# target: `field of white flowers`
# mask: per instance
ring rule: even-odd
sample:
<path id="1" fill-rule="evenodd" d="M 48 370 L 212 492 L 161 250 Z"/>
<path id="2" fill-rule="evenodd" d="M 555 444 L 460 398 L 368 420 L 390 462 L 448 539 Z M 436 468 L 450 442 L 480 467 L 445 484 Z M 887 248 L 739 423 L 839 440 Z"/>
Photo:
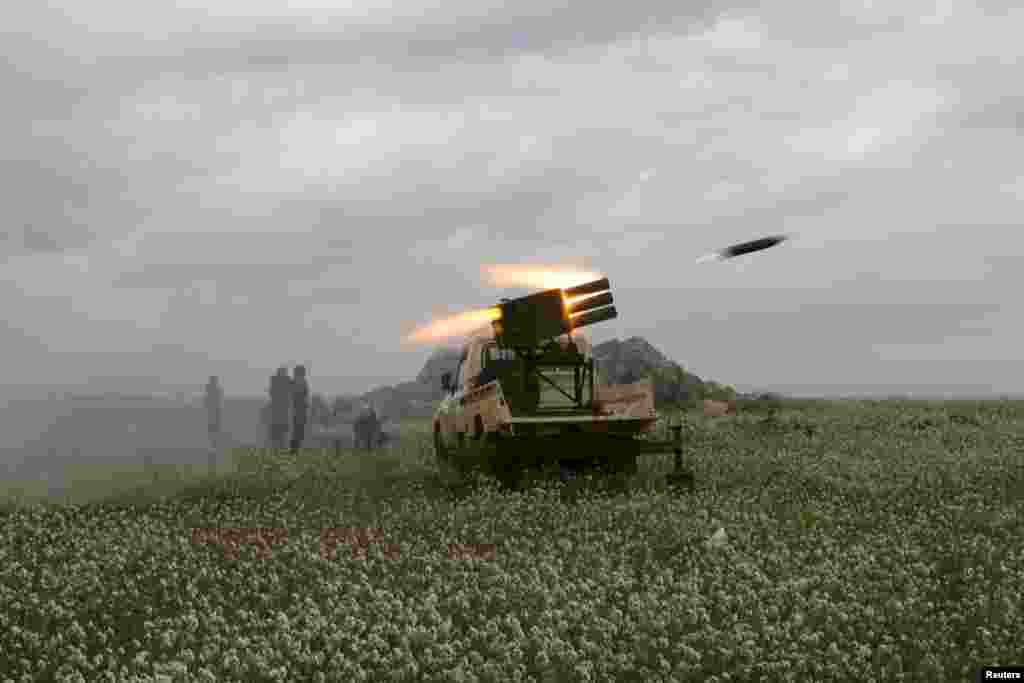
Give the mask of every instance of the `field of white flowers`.
<path id="1" fill-rule="evenodd" d="M 750 415 L 716 423 L 692 420 L 686 435 L 698 486 L 685 494 L 664 490 L 657 477 L 669 464 L 652 458 L 628 494 L 605 494 L 581 481 L 508 494 L 485 484 L 453 491 L 439 485 L 426 442 L 418 436 L 378 455 L 307 452 L 298 457 L 240 452 L 234 473 L 188 485 L 164 500 L 141 491 L 81 506 L 7 506 L 0 511 L 0 681 L 723 681 L 960 681 L 973 679 L 981 666 L 1024 662 L 1024 403 L 922 404 L 899 402 L 840 402 L 784 411 L 774 418 Z"/>

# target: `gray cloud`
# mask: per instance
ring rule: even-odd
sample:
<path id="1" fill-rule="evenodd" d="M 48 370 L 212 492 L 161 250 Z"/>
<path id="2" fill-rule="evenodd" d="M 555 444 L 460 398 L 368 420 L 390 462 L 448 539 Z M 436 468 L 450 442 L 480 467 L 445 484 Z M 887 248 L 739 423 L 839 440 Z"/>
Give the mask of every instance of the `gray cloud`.
<path id="1" fill-rule="evenodd" d="M 1024 96 L 1016 96 L 1002 97 L 996 101 L 988 103 L 968 112 L 963 118 L 962 125 L 966 128 L 991 129 L 1005 129 L 1019 132 L 1024 130 Z"/>
<path id="2" fill-rule="evenodd" d="M 683 5 L 662 0 L 645 0 L 626 6 L 611 5 L 599 7 L 580 0 L 557 3 L 521 2 L 513 5 L 497 2 L 451 2 L 431 7 L 400 6 L 360 15 L 327 8 L 317 11 L 259 16 L 259 9 L 235 15 L 221 12 L 216 3 L 204 5 L 204 11 L 169 11 L 166 7 L 142 14 L 125 2 L 96 2 L 93 10 L 55 13 L 37 7 L 22 22 L 31 25 L 46 24 L 74 35 L 68 21 L 114 40 L 101 48 L 101 54 L 118 55 L 118 46 L 161 59 L 184 57 L 180 63 L 216 71 L 300 64 L 343 64 L 377 58 L 417 61 L 484 60 L 504 59 L 513 54 L 557 49 L 562 45 L 603 44 L 637 33 L 686 31 L 728 10 L 751 10 L 757 7 L 754 3 L 714 0 Z M 82 52 L 95 54 L 96 47 L 78 40 L 68 40 Z M 146 48 L 139 45 L 146 34 L 151 34 Z M 259 20 L 259 30 L 253 31 L 253 19 Z M 97 6 L 105 6 L 106 12 L 97 13 Z M 168 39 L 151 40 L 159 33 Z M 167 70 L 169 65 L 161 61 L 160 70 Z"/>
<path id="3" fill-rule="evenodd" d="M 87 224 L 74 220 L 73 214 L 82 212 L 89 200 L 89 187 L 80 178 L 70 177 L 57 170 L 29 160 L 8 160 L 0 162 L 0 182 L 6 189 L 4 207 L 4 241 L 9 250 L 58 251 L 87 243 L 93 236 Z"/>
<path id="4" fill-rule="evenodd" d="M 25 338 L 52 341 L 55 379 L 82 369 L 128 373 L 118 354 L 140 353 L 131 373 L 156 363 L 175 376 L 223 363 L 236 386 L 263 387 L 245 368 L 273 367 L 292 355 L 354 382 L 377 384 L 413 376 L 428 353 L 402 353 L 397 342 L 408 326 L 445 312 L 490 304 L 504 293 L 480 286 L 480 263 L 578 263 L 611 275 L 623 317 L 594 334 L 643 334 L 699 373 L 738 383 L 880 382 L 902 372 L 895 359 L 947 351 L 978 359 L 1012 353 L 1002 340 L 1020 334 L 1009 292 L 1019 290 L 1019 268 L 1000 254 L 1020 253 L 1020 60 L 1022 15 L 1003 2 L 954 7 L 946 19 L 935 2 L 810 4 L 719 2 L 684 5 L 643 0 L 639 4 L 451 2 L 428 12 L 414 4 L 367 12 L 216 2 L 174 6 L 95 0 L 82 4 L 31 3 L 0 27 L 4 47 L 0 179 L 6 191 L 0 303 Z M 798 235 L 791 243 L 754 258 L 698 269 L 695 257 L 732 242 L 782 230 Z M 948 370 L 949 382 L 971 383 L 971 371 L 997 373 L 980 360 Z M 922 382 L 927 373 L 907 366 L 903 381 Z"/>

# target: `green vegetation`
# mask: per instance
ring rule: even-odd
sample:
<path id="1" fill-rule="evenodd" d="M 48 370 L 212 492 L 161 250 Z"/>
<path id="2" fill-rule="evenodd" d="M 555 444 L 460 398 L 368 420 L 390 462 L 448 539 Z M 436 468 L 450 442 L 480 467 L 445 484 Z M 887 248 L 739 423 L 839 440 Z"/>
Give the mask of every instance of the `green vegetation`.
<path id="1" fill-rule="evenodd" d="M 721 400 L 735 399 L 737 393 L 734 388 L 711 381 L 704 381 L 672 362 L 664 366 L 651 369 L 642 373 L 642 377 L 652 379 L 655 391 L 655 402 L 659 410 L 677 406 L 693 407 L 702 399 Z"/>
<path id="2" fill-rule="evenodd" d="M 297 458 L 256 451 L 235 453 L 230 473 L 206 480 L 179 478 L 173 491 L 151 485 L 83 506 L 7 506 L 0 542 L 0 680 L 394 681 L 552 681 L 969 680 L 980 666 L 1018 663 L 1024 623 L 1024 403 L 794 402 L 781 401 L 773 408 L 715 421 L 687 415 L 687 457 L 698 474 L 696 491 L 674 495 L 659 483 L 672 458 L 650 457 L 629 494 L 606 496 L 578 481 L 509 495 L 484 482 L 454 490 L 441 486 L 430 455 L 428 424 L 418 424 L 401 445 L 376 454 L 308 452 Z M 286 528 L 288 540 L 264 549 L 243 543 L 233 560 L 215 543 L 193 542 L 192 528 Z M 323 529 L 380 529 L 382 542 L 364 545 L 365 560 L 341 546 L 334 560 L 321 554 Z M 448 557 L 453 542 L 471 557 L 474 546 L 494 545 L 493 559 Z"/>

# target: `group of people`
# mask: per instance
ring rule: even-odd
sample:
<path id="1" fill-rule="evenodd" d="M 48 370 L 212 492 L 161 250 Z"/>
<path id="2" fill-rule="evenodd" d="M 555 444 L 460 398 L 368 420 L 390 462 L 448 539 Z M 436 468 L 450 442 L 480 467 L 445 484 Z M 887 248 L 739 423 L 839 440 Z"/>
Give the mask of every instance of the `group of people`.
<path id="1" fill-rule="evenodd" d="M 280 367 L 270 380 L 269 392 L 270 396 L 269 415 L 270 444 L 273 448 L 282 449 L 289 445 L 292 453 L 297 453 L 305 438 L 306 428 L 308 423 L 310 394 L 306 371 L 304 365 L 297 365 L 290 378 L 285 367 Z M 289 443 L 289 430 L 292 437 Z"/>
<path id="2" fill-rule="evenodd" d="M 286 367 L 280 367 L 270 379 L 269 388 L 269 403 L 265 406 L 264 421 L 269 430 L 269 442 L 272 448 L 281 449 L 290 448 L 292 453 L 297 453 L 305 440 L 310 413 L 310 391 L 306 368 L 298 364 L 290 377 Z M 367 404 L 352 426 L 356 448 L 372 449 L 383 444 L 387 435 L 383 433 L 381 421 L 373 407 Z M 223 391 L 217 376 L 210 376 L 205 388 L 204 402 L 208 418 L 208 428 L 211 445 L 215 450 L 218 446 L 222 432 Z"/>

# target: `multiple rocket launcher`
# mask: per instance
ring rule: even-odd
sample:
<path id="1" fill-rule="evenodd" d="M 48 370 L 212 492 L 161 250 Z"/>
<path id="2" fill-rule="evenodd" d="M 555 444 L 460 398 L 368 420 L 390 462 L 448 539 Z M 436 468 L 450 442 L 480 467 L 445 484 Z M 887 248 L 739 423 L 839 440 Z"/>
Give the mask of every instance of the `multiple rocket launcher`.
<path id="1" fill-rule="evenodd" d="M 498 306 L 500 317 L 492 322 L 496 340 L 502 345 L 510 348 L 534 347 L 541 341 L 561 336 L 581 327 L 616 318 L 618 314 L 614 306 L 608 277 L 569 288 L 547 290 L 515 299 L 502 301 Z"/>
<path id="2" fill-rule="evenodd" d="M 672 425 L 672 441 L 656 441 L 634 438 L 656 422 L 653 387 L 612 399 L 622 410 L 599 413 L 595 399 L 595 361 L 584 357 L 574 344 L 541 344 L 568 334 L 573 330 L 618 317 L 607 276 L 580 285 L 548 289 L 515 299 L 504 299 L 497 306 L 464 315 L 466 321 L 490 323 L 499 346 L 516 351 L 516 358 L 488 364 L 491 379 L 509 379 L 501 386 L 509 405 L 530 416 L 510 431 L 519 441 L 504 439 L 504 445 L 524 449 L 531 464 L 559 463 L 563 471 L 581 466 L 588 469 L 596 462 L 628 476 L 636 471 L 639 454 L 667 452 L 670 447 L 675 457 L 670 481 L 693 482 L 693 473 L 683 470 L 681 424 Z M 483 466 L 517 485 L 520 475 L 509 471 L 522 469 L 524 450 L 506 451 L 504 456 L 482 459 Z M 785 238 L 766 238 L 729 247 L 710 256 L 722 260 L 765 249 L 781 242 Z M 547 382 L 572 403 L 568 413 L 565 405 L 541 407 L 541 379 Z M 564 369 L 573 368 L 573 394 L 543 372 L 552 367 Z M 478 437 L 483 437 L 485 427 L 478 408 L 469 407 L 465 416 L 474 422 Z M 436 433 L 436 451 L 442 463 L 448 462 L 443 427 Z M 443 402 L 437 415 L 450 414 L 452 402 Z M 468 345 L 464 353 L 479 352 L 479 343 Z M 448 435 L 455 420 L 438 420 L 437 425 L 448 425 Z M 450 390 L 450 372 L 443 375 L 443 386 Z M 515 363 L 515 373 L 503 370 L 511 360 Z M 481 373 L 474 380 L 479 386 L 485 374 Z M 558 439 L 540 438 L 550 434 L 559 435 Z M 475 405 L 462 398 L 459 405 Z M 616 434 L 609 433 L 614 420 Z M 461 446 L 465 432 L 456 441 Z"/>

